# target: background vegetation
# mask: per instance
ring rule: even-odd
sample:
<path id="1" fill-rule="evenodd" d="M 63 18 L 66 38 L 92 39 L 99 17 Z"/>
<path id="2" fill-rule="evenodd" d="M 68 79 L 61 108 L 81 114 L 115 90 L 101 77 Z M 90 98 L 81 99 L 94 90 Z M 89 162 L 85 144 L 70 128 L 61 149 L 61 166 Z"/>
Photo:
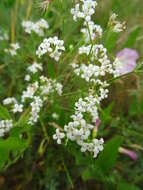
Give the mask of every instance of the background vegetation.
<path id="1" fill-rule="evenodd" d="M 47 122 L 51 122 L 51 118 L 50 113 L 55 110 L 61 116 L 57 124 L 61 126 L 68 122 L 71 108 L 81 91 L 79 89 L 78 96 L 65 96 L 64 102 L 62 102 L 63 107 L 58 106 L 62 100 L 58 97 L 53 106 L 50 106 L 45 110 L 47 115 L 42 114 L 42 121 L 32 128 L 20 128 L 11 130 L 10 138 L 4 139 L 0 139 L 0 189 L 3 190 L 59 190 L 77 189 L 86 190 L 128 190 L 139 190 L 143 189 L 143 80 L 142 73 L 138 74 L 133 73 L 116 81 L 110 90 L 110 95 L 108 100 L 104 102 L 104 109 L 101 114 L 101 121 L 99 133 L 98 135 L 104 137 L 106 144 L 104 151 L 95 162 L 89 155 L 83 155 L 79 150 L 77 146 L 69 146 L 68 151 L 64 146 L 59 146 L 50 139 L 49 143 L 45 142 L 43 130 L 42 126 L 44 125 L 50 134 L 51 130 Z M 70 9 L 72 6 L 72 0 L 52 0 L 48 11 L 44 12 L 39 6 L 39 1 L 25 0 L 4 0 L 0 2 L 0 30 L 8 32 L 11 41 L 5 42 L 0 41 L 0 101 L 9 96 L 15 96 L 18 100 L 22 91 L 25 87 L 23 80 L 25 76 L 27 66 L 33 62 L 37 45 L 41 43 L 41 38 L 34 34 L 27 36 L 21 26 L 22 19 L 29 19 L 35 21 L 42 17 L 46 19 L 49 23 L 50 27 L 46 32 L 46 36 L 57 34 L 63 39 L 69 52 L 69 56 L 63 60 L 68 63 L 57 67 L 53 64 L 46 64 L 47 58 L 43 59 L 45 75 L 55 78 L 61 72 L 68 78 L 64 83 L 71 83 L 71 89 L 64 90 L 68 92 L 73 91 L 80 86 L 80 89 L 84 89 L 82 82 L 79 84 L 73 84 L 68 65 L 71 61 L 73 53 L 68 46 L 78 44 L 80 23 L 76 24 L 74 23 L 70 14 Z M 140 61 L 143 61 L 143 0 L 100 0 L 94 20 L 105 29 L 110 15 L 113 11 L 119 15 L 120 20 L 125 20 L 127 24 L 127 28 L 126 32 L 119 35 L 106 34 L 104 44 L 110 53 L 116 55 L 117 52 L 125 47 L 134 48 L 140 53 Z M 7 47 L 10 42 L 16 42 L 20 42 L 21 50 L 17 56 L 12 58 L 4 53 L 3 49 Z M 131 160 L 128 156 L 118 153 L 119 146 L 135 151 L 138 157 L 136 161 Z M 8 113 L 1 105 L 0 110 L 0 116 L 3 117 Z M 19 142 L 18 137 L 19 133 L 23 135 L 23 139 Z"/>

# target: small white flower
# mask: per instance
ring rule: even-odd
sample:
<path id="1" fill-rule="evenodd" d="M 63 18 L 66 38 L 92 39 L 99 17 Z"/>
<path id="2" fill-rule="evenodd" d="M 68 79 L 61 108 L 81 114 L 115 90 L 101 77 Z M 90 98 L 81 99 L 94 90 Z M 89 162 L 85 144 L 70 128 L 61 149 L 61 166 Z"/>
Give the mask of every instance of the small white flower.
<path id="1" fill-rule="evenodd" d="M 94 24 L 94 22 L 92 21 L 88 21 L 90 22 L 84 22 L 84 24 L 85 28 L 82 28 L 81 31 L 84 35 L 85 39 L 86 42 L 90 42 L 91 39 L 92 41 L 95 40 L 96 37 L 101 37 L 102 35 L 102 31 L 103 33 L 101 26 L 99 25 Z"/>
<path id="2" fill-rule="evenodd" d="M 78 18 L 81 18 L 87 20 L 85 21 L 89 21 L 91 20 L 91 16 L 95 13 L 95 8 L 97 4 L 98 3 L 94 0 L 81 0 L 81 3 L 77 3 L 74 8 L 71 9 L 71 13 L 73 16 L 73 18 L 76 22 Z"/>
<path id="3" fill-rule="evenodd" d="M 4 99 L 3 102 L 4 105 L 8 105 L 17 103 L 17 101 L 14 97 L 11 97 Z"/>
<path id="4" fill-rule="evenodd" d="M 59 115 L 57 113 L 53 113 L 52 116 L 52 118 L 58 120 L 59 119 Z"/>
<path id="5" fill-rule="evenodd" d="M 61 130 L 57 129 L 56 130 L 56 134 L 53 135 L 53 139 L 58 141 L 56 142 L 59 144 L 61 144 L 61 140 L 65 137 L 65 134 L 59 131 Z"/>
<path id="6" fill-rule="evenodd" d="M 123 22 L 121 23 L 120 21 L 116 20 L 118 16 L 118 15 L 114 13 L 110 16 L 108 25 L 113 28 L 113 31 L 117 33 L 124 31 L 126 28 L 125 22 Z"/>
<path id="7" fill-rule="evenodd" d="M 37 122 L 39 117 L 39 113 L 43 105 L 43 100 L 38 96 L 34 96 L 34 101 L 30 104 L 31 106 L 31 111 L 29 121 L 28 123 L 31 125 L 35 125 L 33 124 Z"/>
<path id="8" fill-rule="evenodd" d="M 11 120 L 1 120 L 0 123 L 0 137 L 3 137 L 5 133 L 9 132 L 10 130 L 13 126 L 13 121 Z"/>
<path id="9" fill-rule="evenodd" d="M 35 83 L 31 84 L 29 84 L 26 90 L 27 91 L 23 91 L 22 96 L 22 102 L 26 102 L 24 101 L 28 98 L 33 98 L 33 97 L 35 93 L 39 87 L 39 85 L 37 81 Z"/>
<path id="10" fill-rule="evenodd" d="M 14 104 L 13 109 L 12 111 L 14 112 L 12 113 L 23 112 L 23 105 L 21 104 Z"/>
<path id="11" fill-rule="evenodd" d="M 26 81 L 30 81 L 31 77 L 29 74 L 27 74 L 24 79 Z"/>
<path id="12" fill-rule="evenodd" d="M 23 27 L 25 32 L 29 34 L 32 34 L 30 33 L 34 32 L 38 35 L 40 36 L 44 36 L 44 29 L 48 29 L 49 27 L 48 22 L 46 20 L 42 19 L 40 19 L 40 20 L 34 23 L 35 22 L 29 21 L 23 21 L 22 23 L 22 27 Z"/>
<path id="13" fill-rule="evenodd" d="M 27 70 L 31 73 L 35 74 L 36 72 L 44 70 L 43 69 L 42 64 L 34 62 L 32 65 L 27 68 Z"/>
<path id="14" fill-rule="evenodd" d="M 57 36 L 53 37 L 52 39 L 52 37 L 44 39 L 42 43 L 39 46 L 37 51 L 36 52 L 36 56 L 37 54 L 39 58 L 40 57 L 46 53 L 48 52 L 50 57 L 55 59 L 57 61 L 59 60 L 63 50 L 64 51 L 65 51 L 64 42 L 63 40 L 59 40 Z"/>
<path id="15" fill-rule="evenodd" d="M 17 51 L 20 47 L 19 43 L 12 43 L 11 45 L 10 43 L 10 48 L 9 49 L 5 49 L 3 50 L 7 53 L 10 53 L 12 57 L 13 56 L 17 55 Z"/>

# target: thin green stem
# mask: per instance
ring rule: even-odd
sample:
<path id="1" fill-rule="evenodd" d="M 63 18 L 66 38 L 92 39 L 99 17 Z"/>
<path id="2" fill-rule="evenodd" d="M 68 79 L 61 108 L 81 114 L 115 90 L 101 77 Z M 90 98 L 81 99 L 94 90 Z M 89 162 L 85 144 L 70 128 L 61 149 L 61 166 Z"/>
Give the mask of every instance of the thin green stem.
<path id="1" fill-rule="evenodd" d="M 47 133 L 47 130 L 41 118 L 40 117 L 40 121 L 44 135 L 48 142 L 49 142 L 49 137 Z"/>
<path id="2" fill-rule="evenodd" d="M 69 182 L 71 188 L 73 189 L 74 187 L 72 180 L 72 179 L 68 170 L 65 164 L 64 159 L 63 160 L 63 165 L 65 172 L 67 176 L 67 178 Z"/>

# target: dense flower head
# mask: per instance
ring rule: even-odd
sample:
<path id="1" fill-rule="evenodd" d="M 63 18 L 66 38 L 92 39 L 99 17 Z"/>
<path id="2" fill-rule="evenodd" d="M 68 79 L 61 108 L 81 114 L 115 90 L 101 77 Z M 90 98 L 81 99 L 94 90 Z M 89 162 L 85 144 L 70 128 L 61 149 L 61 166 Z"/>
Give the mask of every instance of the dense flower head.
<path id="1" fill-rule="evenodd" d="M 23 21 L 22 23 L 22 27 L 23 27 L 25 32 L 29 34 L 32 34 L 30 33 L 34 32 L 38 35 L 40 36 L 44 36 L 44 29 L 48 29 L 49 27 L 49 25 L 47 21 L 43 19 L 40 19 L 40 20 L 34 23 L 35 22 L 29 21 Z"/>
<path id="2" fill-rule="evenodd" d="M 36 56 L 37 54 L 39 58 L 40 57 L 46 53 L 48 52 L 50 57 L 56 60 L 57 61 L 59 61 L 60 57 L 62 53 L 62 51 L 65 51 L 64 42 L 63 40 L 59 40 L 57 36 L 53 37 L 47 38 L 45 38 L 41 44 L 39 46 L 37 51 L 36 52 Z"/>
<path id="3" fill-rule="evenodd" d="M 118 15 L 114 13 L 110 16 L 109 20 L 109 24 L 108 22 L 109 27 L 111 27 L 112 28 L 114 32 L 118 33 L 124 31 L 126 29 L 126 25 L 125 22 L 121 22 L 117 20 Z"/>
<path id="4" fill-rule="evenodd" d="M 12 97 L 9 97 L 3 100 L 3 102 L 4 105 L 6 105 L 18 103 L 17 102 L 16 98 Z"/>
<path id="5" fill-rule="evenodd" d="M 59 144 L 61 144 L 62 140 L 65 136 L 65 134 L 59 131 L 61 130 L 57 129 L 56 130 L 56 134 L 53 135 L 53 139 L 58 141 L 56 142 Z"/>
<path id="6" fill-rule="evenodd" d="M 35 62 L 27 68 L 28 71 L 33 74 L 37 73 L 38 71 L 42 71 L 43 69 L 42 64 Z"/>
<path id="7" fill-rule="evenodd" d="M 76 4 L 74 8 L 71 9 L 71 13 L 73 16 L 73 18 L 76 22 L 78 18 L 82 18 L 86 20 L 86 21 L 90 21 L 91 20 L 91 16 L 95 13 L 95 8 L 97 4 L 97 2 L 93 0 L 80 0 L 80 2 Z"/>
<path id="8" fill-rule="evenodd" d="M 16 104 L 18 103 L 14 104 L 13 109 L 12 111 L 14 112 L 12 113 L 23 112 L 23 105 L 21 104 Z"/>
<path id="9" fill-rule="evenodd" d="M 84 22 L 84 25 L 85 27 L 81 29 L 81 31 L 84 35 L 85 39 L 86 42 L 90 42 L 90 40 L 95 40 L 97 36 L 98 37 L 101 37 L 102 35 L 103 30 L 102 29 L 100 25 L 94 24 L 94 22 L 92 21 L 87 22 L 89 23 Z"/>
<path id="10" fill-rule="evenodd" d="M 40 110 L 43 105 L 43 100 L 38 96 L 34 96 L 33 99 L 33 103 L 32 101 L 30 105 L 31 107 L 31 111 L 29 121 L 28 123 L 31 125 L 32 125 L 38 121 L 39 115 Z"/>

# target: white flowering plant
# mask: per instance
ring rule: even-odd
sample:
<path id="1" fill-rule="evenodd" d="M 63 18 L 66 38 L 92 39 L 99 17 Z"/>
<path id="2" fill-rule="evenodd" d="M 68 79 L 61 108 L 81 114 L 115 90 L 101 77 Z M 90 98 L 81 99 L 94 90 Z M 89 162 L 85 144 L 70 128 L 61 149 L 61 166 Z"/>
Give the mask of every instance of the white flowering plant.
<path id="1" fill-rule="evenodd" d="M 112 82 L 119 81 L 132 73 L 137 73 L 141 72 L 142 66 L 141 62 L 136 68 L 136 62 L 139 57 L 137 52 L 127 49 L 119 53 L 117 57 L 114 50 L 118 37 L 123 34 L 126 28 L 126 23 L 118 20 L 117 14 L 113 13 L 109 17 L 105 27 L 96 22 L 96 12 L 100 3 L 95 0 L 80 0 L 66 1 L 51 0 L 35 3 L 39 10 L 43 10 L 41 17 L 39 19 L 39 13 L 31 11 L 34 5 L 31 1 L 16 1 L 11 9 L 12 22 L 10 31 L 0 34 L 0 40 L 2 43 L 0 57 L 3 64 L 0 67 L 2 70 L 1 78 L 2 84 L 0 88 L 6 88 L 1 93 L 0 118 L 0 150 L 3 154 L 0 157 L 0 169 L 2 170 L 17 162 L 27 155 L 29 150 L 36 151 L 37 167 L 41 164 L 50 163 L 52 172 L 60 162 L 59 172 L 64 170 L 66 174 L 70 187 L 73 188 L 73 182 L 66 165 L 70 159 L 73 164 L 75 161 L 79 169 L 82 165 L 82 171 L 77 172 L 85 180 L 92 179 L 95 174 L 97 180 L 107 182 L 111 175 L 108 175 L 109 170 L 113 168 L 116 161 L 119 148 L 122 153 L 124 149 L 120 147 L 123 141 L 123 136 L 115 132 L 114 137 L 110 138 L 112 132 L 108 132 L 108 123 L 115 120 L 111 115 L 112 105 L 110 101 L 113 90 L 116 85 Z M 127 59 L 131 61 L 125 67 L 124 63 Z M 124 52 L 131 55 L 127 57 Z M 27 14 L 25 18 L 23 12 Z M 8 88 L 5 86 L 10 83 Z M 11 6 L 11 2 L 7 5 Z M 18 11 L 18 6 L 21 11 Z M 7 80 L 3 81 L 4 77 Z M 39 163 L 38 159 L 42 160 Z"/>

